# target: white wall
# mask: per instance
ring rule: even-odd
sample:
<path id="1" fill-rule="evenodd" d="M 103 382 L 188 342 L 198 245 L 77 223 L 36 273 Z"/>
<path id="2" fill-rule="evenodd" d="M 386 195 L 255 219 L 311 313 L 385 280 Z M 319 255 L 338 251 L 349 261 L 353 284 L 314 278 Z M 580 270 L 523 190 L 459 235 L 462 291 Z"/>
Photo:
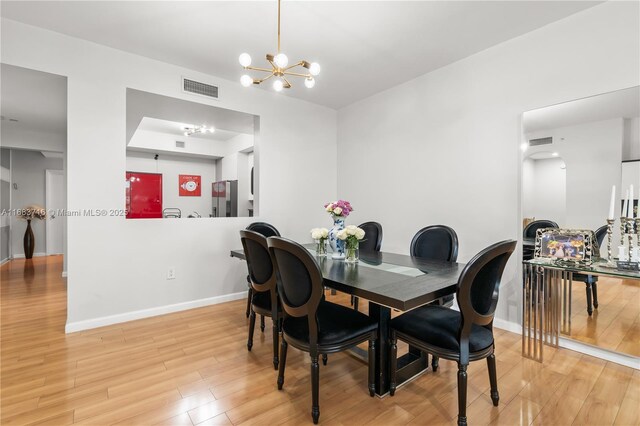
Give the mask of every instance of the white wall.
<path id="1" fill-rule="evenodd" d="M 338 112 L 338 196 L 350 200 L 356 209 L 348 222 L 357 223 L 367 220 L 378 220 L 384 228 L 383 250 L 407 253 L 412 235 L 424 225 L 440 223 L 450 225 L 458 232 L 460 243 L 460 261 L 467 261 L 480 250 L 498 240 L 521 237 L 520 179 L 521 155 L 519 147 L 522 140 L 521 115 L 525 111 L 591 95 L 634 86 L 640 84 L 640 38 L 639 7 L 638 2 L 607 2 L 494 47 L 351 105 Z M 503 279 L 497 318 L 513 322 L 520 321 L 521 287 L 517 254 L 512 257 Z"/>
<path id="2" fill-rule="evenodd" d="M 166 155 L 160 154 L 158 160 L 153 159 L 155 154 L 127 151 L 126 166 L 127 171 L 153 173 L 159 173 L 163 175 L 162 183 L 163 187 L 163 208 L 179 208 L 182 213 L 182 217 L 186 218 L 195 211 L 203 217 L 208 217 L 212 210 L 211 184 L 215 181 L 215 160 Z M 201 196 L 179 196 L 179 174 L 196 175 L 201 176 Z"/>
<path id="3" fill-rule="evenodd" d="M 620 186 L 624 126 L 622 118 L 618 118 L 541 131 L 527 134 L 527 139 L 534 139 L 540 137 L 553 137 L 552 150 L 558 152 L 566 164 L 566 221 L 560 225 L 574 229 L 589 229 L 594 230 L 605 224 L 609 206 L 612 185 Z M 548 149 L 542 146 L 538 149 Z"/>
<path id="4" fill-rule="evenodd" d="M 285 236 L 301 240 L 308 240 L 308 229 L 328 221 L 322 207 L 323 203 L 336 197 L 336 111 L 256 88 L 243 88 L 240 84 L 12 21 L 3 18 L 1 28 L 1 58 L 4 63 L 68 76 L 68 143 L 67 148 L 68 208 L 121 209 L 124 204 L 122 177 L 126 167 L 125 149 L 126 121 L 126 87 L 245 112 L 260 116 L 259 136 L 256 141 L 256 169 L 258 186 L 259 220 L 273 223 Z M 238 231 L 255 219 L 239 218 L 220 220 L 127 220 L 122 217 L 70 217 L 68 221 L 68 330 L 97 325 L 97 318 L 204 299 L 246 290 L 246 265 L 229 257 L 229 250 L 240 246 Z M 210 101 L 181 92 L 181 76 L 219 85 L 221 97 L 219 101 Z M 166 281 L 167 266 L 176 267 L 176 280 Z M 307 161 L 315 158 L 329 159 L 323 162 Z M 291 214 L 291 204 L 296 206 L 296 214 Z M 122 320 L 122 315 L 104 321 Z"/>
<path id="5" fill-rule="evenodd" d="M 1 132 L 2 140 L 2 146 L 6 148 L 12 148 L 59 152 L 65 152 L 66 139 L 65 134 L 44 132 L 23 128 L 17 128 L 13 126 L 2 126 Z"/>
<path id="6" fill-rule="evenodd" d="M 636 117 L 634 118 L 625 118 L 624 123 L 624 136 L 622 158 L 623 161 L 631 161 L 640 159 L 640 117 Z"/>
<path id="7" fill-rule="evenodd" d="M 566 180 L 567 171 L 564 167 L 564 159 L 558 158 L 535 160 L 527 159 L 523 162 L 522 185 L 522 206 L 524 218 L 546 219 L 555 221 L 560 227 L 571 226 L 566 224 L 567 205 L 566 198 L 567 187 Z"/>
<path id="8" fill-rule="evenodd" d="M 13 208 L 20 209 L 29 205 L 36 204 L 46 208 L 45 193 L 45 173 L 46 169 L 55 170 L 63 170 L 63 159 L 46 158 L 38 151 L 15 150 L 11 151 L 11 163 L 12 183 L 17 185 L 17 189 L 12 188 L 11 201 Z M 26 222 L 14 216 L 10 218 L 11 224 L 12 256 L 24 256 L 23 238 L 26 227 Z M 35 245 L 34 254 L 46 254 L 46 242 L 45 221 L 34 219 L 31 223 L 35 238 Z M 65 220 L 59 217 L 60 220 Z"/>

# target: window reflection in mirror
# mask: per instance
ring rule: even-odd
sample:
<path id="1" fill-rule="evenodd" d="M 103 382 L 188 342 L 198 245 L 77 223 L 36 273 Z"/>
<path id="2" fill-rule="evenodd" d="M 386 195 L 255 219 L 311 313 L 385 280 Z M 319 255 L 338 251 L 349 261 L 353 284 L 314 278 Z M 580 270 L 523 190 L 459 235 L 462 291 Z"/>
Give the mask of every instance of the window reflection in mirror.
<path id="1" fill-rule="evenodd" d="M 254 180 L 254 165 L 258 162 L 254 155 L 254 141 L 260 118 L 250 114 L 135 90 L 127 88 L 127 117 L 125 195 L 125 205 L 128 219 L 157 218 L 245 217 L 254 215 L 258 184 Z"/>
<path id="2" fill-rule="evenodd" d="M 626 188 L 633 184 L 635 189 L 636 206 L 640 187 L 640 86 L 528 111 L 523 114 L 522 171 L 522 204 L 523 226 L 534 220 L 549 220 L 557 223 L 560 228 L 595 230 L 605 225 L 609 210 L 612 185 L 616 185 L 615 216 L 620 217 Z M 605 349 L 638 357 L 640 352 L 640 280 L 628 280 L 583 274 L 574 274 L 571 290 L 570 326 L 565 337 Z M 613 238 L 614 246 L 619 239 L 619 221 L 615 223 Z M 606 256 L 606 237 L 600 255 Z M 525 258 L 528 254 L 525 240 L 523 250 Z"/>

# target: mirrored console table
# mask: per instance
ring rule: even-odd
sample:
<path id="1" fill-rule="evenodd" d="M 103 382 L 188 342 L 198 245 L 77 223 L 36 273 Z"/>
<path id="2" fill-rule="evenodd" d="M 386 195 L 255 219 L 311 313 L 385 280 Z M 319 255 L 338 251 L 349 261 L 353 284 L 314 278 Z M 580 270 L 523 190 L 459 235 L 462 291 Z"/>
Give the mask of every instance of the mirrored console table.
<path id="1" fill-rule="evenodd" d="M 605 260 L 598 260 L 589 266 L 560 264 L 544 259 L 523 260 L 523 308 L 522 331 L 522 352 L 523 356 L 542 362 L 544 357 L 544 346 L 559 347 L 560 335 L 571 335 L 571 292 L 574 274 L 615 277 L 623 279 L 640 280 L 640 272 L 615 269 L 605 266 Z"/>

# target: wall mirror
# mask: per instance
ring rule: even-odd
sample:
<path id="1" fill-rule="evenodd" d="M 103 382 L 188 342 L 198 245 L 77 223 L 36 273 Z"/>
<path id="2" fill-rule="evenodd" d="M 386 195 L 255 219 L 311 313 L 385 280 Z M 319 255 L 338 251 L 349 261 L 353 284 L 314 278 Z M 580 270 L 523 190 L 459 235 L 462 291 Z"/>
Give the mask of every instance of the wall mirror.
<path id="1" fill-rule="evenodd" d="M 616 185 L 615 214 L 619 218 L 626 188 L 633 183 L 636 206 L 640 184 L 640 87 L 625 89 L 525 112 L 523 116 L 522 169 L 522 200 L 523 230 L 531 221 L 546 220 L 557 223 L 560 228 L 596 230 L 605 224 L 609 213 L 612 185 Z M 563 336 L 604 349 L 640 357 L 640 281 L 601 277 L 574 274 L 569 303 L 570 325 Z M 529 255 L 527 248 L 527 235 L 523 235 L 523 257 Z M 600 253 L 606 257 L 606 238 Z M 616 228 L 612 241 L 619 241 L 619 234 Z"/>
<path id="2" fill-rule="evenodd" d="M 131 89 L 127 89 L 125 201 L 126 217 L 130 219 L 157 219 L 246 217 L 253 216 L 257 209 L 257 191 L 259 187 L 254 169 L 257 159 L 254 154 L 255 137 L 259 127 L 259 117 L 245 113 Z"/>

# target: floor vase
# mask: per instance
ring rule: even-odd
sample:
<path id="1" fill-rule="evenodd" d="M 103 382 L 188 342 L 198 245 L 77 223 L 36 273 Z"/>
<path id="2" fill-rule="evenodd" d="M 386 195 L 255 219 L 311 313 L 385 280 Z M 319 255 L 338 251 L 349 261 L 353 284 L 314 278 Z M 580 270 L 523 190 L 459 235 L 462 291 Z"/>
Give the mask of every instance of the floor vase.
<path id="1" fill-rule="evenodd" d="M 27 219 L 27 227 L 24 236 L 23 242 L 25 258 L 30 260 L 33 256 L 35 245 L 35 237 L 33 231 L 31 227 L 31 220 Z"/>

